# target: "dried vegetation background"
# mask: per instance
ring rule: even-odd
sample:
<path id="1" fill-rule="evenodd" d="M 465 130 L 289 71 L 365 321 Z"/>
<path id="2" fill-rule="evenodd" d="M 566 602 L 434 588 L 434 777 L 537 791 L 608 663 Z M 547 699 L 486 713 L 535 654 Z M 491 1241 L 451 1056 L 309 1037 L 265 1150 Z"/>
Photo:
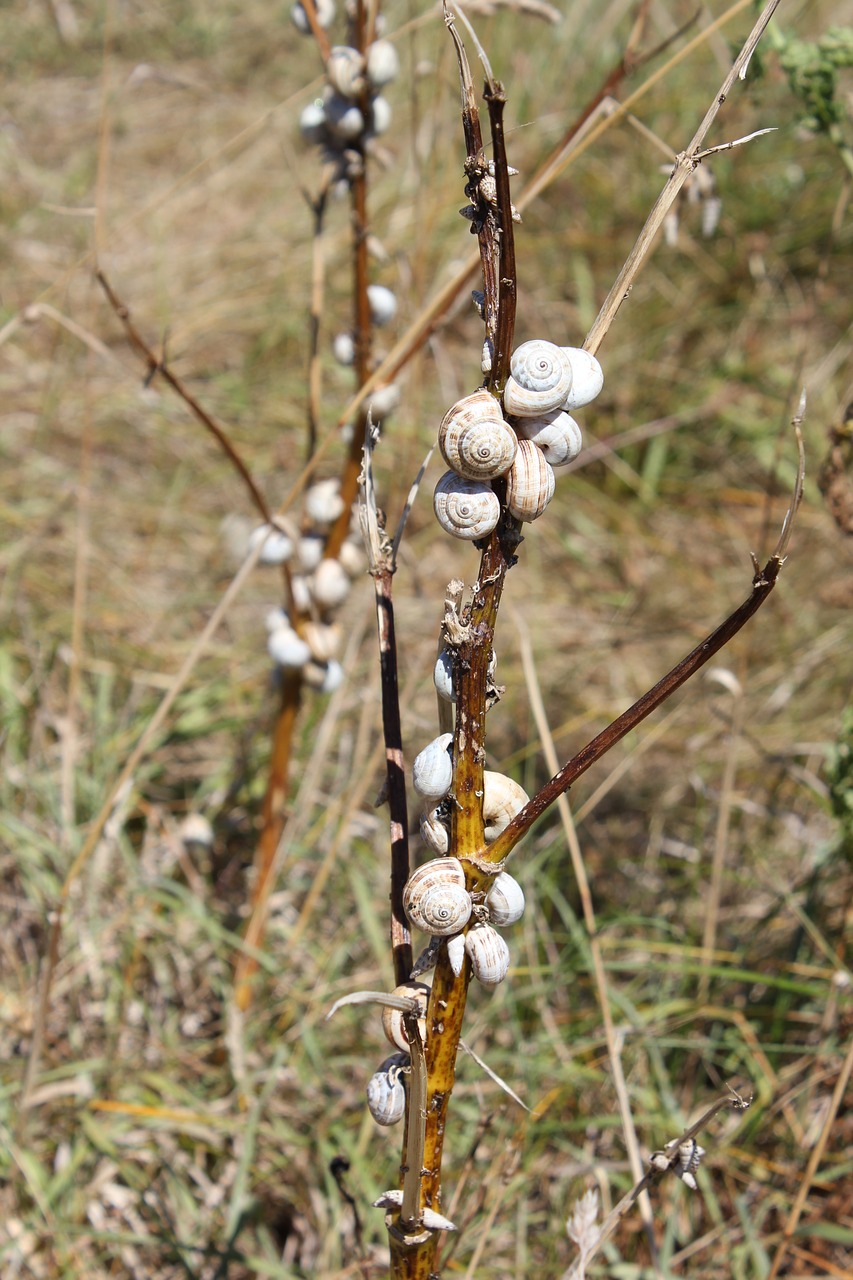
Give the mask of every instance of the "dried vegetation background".
<path id="1" fill-rule="evenodd" d="M 0 823 L 0 1270 L 29 1278 L 339 1277 L 382 1273 L 382 1215 L 364 1207 L 397 1177 L 398 1136 L 378 1132 L 363 1106 L 364 1083 L 385 1051 L 377 1019 L 323 1015 L 344 991 L 391 986 L 386 936 L 386 814 L 372 805 L 381 778 L 377 667 L 368 579 L 347 604 L 346 686 L 305 708 L 294 800 L 302 834 L 288 844 L 254 1006 L 243 1024 L 228 1012 L 267 758 L 272 701 L 263 621 L 277 586 L 256 571 L 206 650 L 69 898 L 37 1075 L 23 1107 L 50 916 L 69 867 L 109 787 L 237 569 L 234 547 L 252 514 L 230 466 L 160 381 L 148 386 L 93 278 L 93 249 L 146 335 L 227 429 L 274 506 L 303 468 L 311 218 L 300 189 L 317 186 L 316 162 L 297 137 L 298 111 L 320 87 L 317 53 L 292 31 L 285 6 L 175 0 L 167 5 L 64 6 L 12 1 L 0 12 L 0 245 L 1 807 Z M 601 349 L 606 390 L 583 422 L 587 444 L 608 443 L 560 485 L 546 518 L 531 527 L 510 580 L 497 645 L 505 700 L 489 717 L 492 763 L 534 789 L 546 776 L 520 653 L 528 642 L 558 749 L 565 758 L 652 683 L 749 591 L 749 552 L 770 553 L 794 482 L 795 450 L 788 424 L 801 384 L 808 386 L 806 494 L 787 567 L 774 597 L 718 663 L 581 781 L 572 798 L 596 903 L 634 1121 L 648 1152 L 674 1135 L 728 1079 L 756 1097 L 751 1110 L 708 1133 L 699 1194 L 667 1181 L 653 1203 L 663 1275 L 764 1277 L 825 1122 L 850 1039 L 850 993 L 843 947 L 850 910 L 850 696 L 853 543 L 825 506 L 814 477 L 852 392 L 850 179 L 831 143 L 800 128 L 798 105 L 769 50 L 724 110 L 711 144 L 772 124 L 778 131 L 713 162 L 723 214 L 713 238 L 702 238 L 699 207 L 684 205 L 676 244 L 660 245 Z M 564 839 L 555 818 L 542 823 L 514 867 L 532 904 L 514 942 L 512 977 L 496 992 L 475 994 L 466 1039 L 536 1112 L 527 1117 L 468 1059 L 461 1062 L 446 1175 L 462 1230 L 444 1266 L 447 1276 L 560 1278 L 572 1257 L 564 1220 L 587 1185 L 614 1201 L 631 1183 Z M 389 2 L 405 73 L 391 91 L 396 123 L 371 174 L 370 213 L 384 254 L 374 278 L 395 288 L 407 323 L 471 250 L 464 222 L 456 66 L 436 9 Z M 519 336 L 580 343 L 661 185 L 662 151 L 620 120 L 530 208 L 516 238 L 521 292 Z M 575 118 L 623 50 L 632 7 L 577 0 L 557 27 L 498 5 L 477 29 L 507 90 L 510 159 L 526 176 Z M 414 511 L 395 585 L 408 758 L 436 732 L 431 670 L 446 580 L 474 573 L 475 553 L 438 535 L 425 488 Z M 405 395 L 376 455 L 383 501 L 396 514 L 446 405 L 479 382 L 478 324 L 465 297 L 406 373 Z M 805 1202 L 783 1275 L 843 1276 L 853 1247 L 852 1111 L 840 1108 Z M 743 12 L 651 87 L 634 112 L 676 151 L 688 141 L 749 20 Z M 348 324 L 350 275 L 345 205 L 329 216 L 325 339 Z M 654 1273 L 638 1217 L 630 1216 L 590 1274 L 628 1279 Z M 783 3 L 780 24 L 809 38 L 844 18 L 842 2 Z M 349 375 L 325 359 L 323 431 L 332 429 L 349 393 Z M 695 15 L 691 3 L 651 5 L 650 48 Z M 357 1261 L 354 1215 L 329 1169 L 343 1155 L 371 1266 Z M 181 841 L 182 820 L 202 812 L 216 832 L 210 852 Z M 726 8 L 711 0 L 670 55 Z M 717 930 L 709 965 L 701 962 L 709 910 Z M 723 868 L 718 906 L 710 892 L 714 857 Z M 334 474 L 342 450 L 332 445 L 320 474 Z M 668 54 L 630 80 L 635 89 Z"/>

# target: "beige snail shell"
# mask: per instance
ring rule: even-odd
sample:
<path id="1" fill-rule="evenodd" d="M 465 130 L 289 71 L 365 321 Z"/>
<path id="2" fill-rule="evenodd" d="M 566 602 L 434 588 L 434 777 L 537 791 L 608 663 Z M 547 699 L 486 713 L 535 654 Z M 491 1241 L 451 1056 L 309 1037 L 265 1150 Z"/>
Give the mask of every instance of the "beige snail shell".
<path id="1" fill-rule="evenodd" d="M 270 632 L 268 638 L 268 651 L 273 660 L 281 666 L 290 669 L 296 669 L 304 667 L 311 657 L 311 652 L 308 644 L 296 632 L 289 624 L 285 623 Z"/>
<path id="2" fill-rule="evenodd" d="M 473 907 L 471 896 L 465 886 L 465 874 L 460 862 L 454 858 L 439 858 L 422 865 L 410 877 L 403 889 L 403 906 L 409 921 L 416 927 L 433 936 L 444 937 L 458 933 L 469 921 Z"/>
<path id="3" fill-rule="evenodd" d="M 382 1126 L 388 1126 L 398 1123 L 405 1114 L 406 1095 L 402 1074 L 410 1064 L 409 1054 L 401 1052 L 392 1055 L 385 1059 L 369 1081 L 366 1089 L 368 1108 L 375 1121 Z"/>
<path id="4" fill-rule="evenodd" d="M 580 453 L 582 446 L 582 437 L 581 430 L 576 421 L 564 410 L 559 409 L 537 418 L 520 419 L 516 427 L 518 435 L 535 443 L 551 467 L 567 466 Z"/>
<path id="5" fill-rule="evenodd" d="M 505 978 L 508 971 L 510 956 L 509 949 L 505 941 L 497 931 L 489 925 L 476 924 L 467 933 L 465 943 L 466 952 L 470 959 L 474 976 L 484 985 L 490 987 L 496 986 Z"/>
<path id="6" fill-rule="evenodd" d="M 571 363 L 573 377 L 571 389 L 562 406 L 569 411 L 589 403 L 598 396 L 603 386 L 604 375 L 600 364 L 592 354 L 581 348 L 566 347 L 561 349 Z"/>
<path id="7" fill-rule="evenodd" d="M 450 789 L 452 783 L 453 767 L 451 750 L 453 738 L 452 734 L 446 733 L 439 736 L 427 745 L 415 758 L 412 772 L 414 789 L 425 798 L 438 800 L 444 797 Z"/>
<path id="8" fill-rule="evenodd" d="M 365 69 L 365 61 L 359 50 L 346 46 L 336 46 L 331 48 L 326 65 L 326 76 L 329 83 L 339 94 L 350 99 L 358 97 L 365 85 L 364 73 Z"/>
<path id="9" fill-rule="evenodd" d="M 367 292 L 371 318 L 375 325 L 382 327 L 390 323 L 395 317 L 397 310 L 397 298 L 393 291 L 385 285 L 372 284 L 367 287 Z"/>
<path id="10" fill-rule="evenodd" d="M 303 629 L 303 636 L 309 647 L 314 660 L 319 663 L 325 663 L 338 655 L 342 638 L 341 628 L 336 624 L 324 624 L 307 621 Z"/>
<path id="11" fill-rule="evenodd" d="M 500 504 L 497 496 L 487 483 L 463 478 L 453 471 L 448 471 L 439 480 L 434 493 L 434 509 L 437 520 L 446 532 L 459 539 L 472 541 L 486 537 L 494 530 L 500 517 Z"/>
<path id="12" fill-rule="evenodd" d="M 315 524 L 322 527 L 327 527 L 337 520 L 344 510 L 344 503 L 340 493 L 340 481 L 334 477 L 316 482 L 305 493 L 305 514 Z"/>
<path id="13" fill-rule="evenodd" d="M 376 40 L 368 48 L 366 54 L 366 72 L 368 81 L 373 89 L 380 89 L 391 82 L 397 77 L 400 67 L 400 61 L 395 47 L 389 40 Z"/>
<path id="14" fill-rule="evenodd" d="M 452 937 L 447 940 L 447 954 L 451 969 L 455 976 L 459 977 L 463 968 L 466 951 L 466 938 L 464 934 L 460 933 Z"/>
<path id="15" fill-rule="evenodd" d="M 555 478 L 553 470 L 542 453 L 532 441 L 521 439 L 515 460 L 508 475 L 506 500 L 509 511 L 516 519 L 529 522 L 541 516 L 554 494 L 555 488 Z"/>
<path id="16" fill-rule="evenodd" d="M 536 417 L 563 406 L 572 386 L 573 376 L 572 363 L 561 348 L 544 340 L 533 340 L 521 344 L 512 354 L 510 364 L 511 373 L 504 392 L 504 406 L 507 413 L 521 417 Z"/>
<path id="17" fill-rule="evenodd" d="M 398 996 L 415 1000 L 418 1004 L 418 1021 L 422 1042 L 426 1037 L 426 1022 L 425 1017 L 430 991 L 429 985 L 415 981 L 408 981 L 395 988 L 393 994 Z M 382 1016 L 383 1031 L 390 1042 L 403 1052 L 408 1052 L 409 1044 L 403 1020 L 404 1016 L 401 1010 L 384 1006 Z"/>
<path id="18" fill-rule="evenodd" d="M 488 391 L 481 390 L 457 402 L 445 415 L 440 424 L 438 436 L 440 450 L 449 467 L 464 478 L 474 480 L 488 480 L 504 474 L 512 464 L 517 448 L 517 437 L 512 428 L 504 419 L 497 401 Z"/>
<path id="19" fill-rule="evenodd" d="M 483 815 L 486 842 L 494 841 L 528 802 L 529 797 L 523 787 L 513 779 L 499 773 L 486 770 L 484 774 Z"/>
<path id="20" fill-rule="evenodd" d="M 312 598 L 321 610 L 331 610 L 342 604 L 346 599 L 350 590 L 350 579 L 337 559 L 327 558 L 322 560 L 310 579 L 310 587 Z"/>
<path id="21" fill-rule="evenodd" d="M 440 855 L 447 854 L 449 847 L 449 833 L 447 828 L 441 820 L 438 809 L 431 809 L 422 814 L 419 825 L 421 837 L 426 845 L 434 852 Z"/>
<path id="22" fill-rule="evenodd" d="M 485 898 L 485 905 L 488 909 L 490 922 L 496 926 L 507 926 L 515 923 L 522 918 L 525 906 L 524 894 L 520 885 L 512 876 L 505 872 L 499 872 Z"/>

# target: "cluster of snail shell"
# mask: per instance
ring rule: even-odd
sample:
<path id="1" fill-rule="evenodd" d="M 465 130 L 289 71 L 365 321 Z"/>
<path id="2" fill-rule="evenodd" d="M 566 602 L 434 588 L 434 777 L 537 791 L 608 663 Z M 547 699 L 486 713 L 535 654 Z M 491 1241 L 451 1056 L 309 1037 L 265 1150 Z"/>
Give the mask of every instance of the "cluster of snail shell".
<path id="1" fill-rule="evenodd" d="M 531 340 L 520 345 L 511 355 L 510 372 L 503 395 L 503 405 L 484 388 L 458 401 L 445 415 L 439 427 L 439 447 L 449 470 L 440 478 L 434 492 L 434 512 L 443 529 L 456 538 L 473 541 L 486 537 L 497 527 L 501 512 L 501 503 L 491 481 L 506 479 L 506 506 L 511 516 L 522 522 L 534 521 L 544 512 L 555 491 L 554 469 L 572 462 L 582 448 L 581 430 L 570 412 L 594 400 L 603 386 L 603 373 L 596 358 L 581 348 L 561 347 L 544 340 Z"/>
<path id="2" fill-rule="evenodd" d="M 344 672 L 338 659 L 343 633 L 333 618 L 349 595 L 352 580 L 364 571 L 364 558 L 358 534 L 353 534 L 345 540 L 336 559 L 324 555 L 328 530 L 343 512 L 339 481 L 333 478 L 317 482 L 306 492 L 303 525 L 299 528 L 289 520 L 279 519 L 275 527 L 262 523 L 249 537 L 249 551 L 260 545 L 259 562 L 268 565 L 288 565 L 293 610 L 302 620 L 296 628 L 284 608 L 272 609 L 266 619 L 268 653 L 279 669 L 300 669 L 305 683 L 323 692 L 331 692 L 341 684 Z"/>

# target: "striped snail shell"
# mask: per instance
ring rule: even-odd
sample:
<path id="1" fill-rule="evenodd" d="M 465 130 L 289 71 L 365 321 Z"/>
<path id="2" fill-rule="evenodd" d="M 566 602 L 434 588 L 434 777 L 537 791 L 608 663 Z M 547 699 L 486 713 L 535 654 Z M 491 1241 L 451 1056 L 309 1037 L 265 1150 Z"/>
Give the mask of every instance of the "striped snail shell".
<path id="1" fill-rule="evenodd" d="M 364 73 L 365 69 L 365 61 L 359 50 L 345 46 L 335 46 L 330 51 L 326 66 L 326 74 L 329 84 L 342 96 L 352 99 L 358 97 L 365 85 Z"/>
<path id="2" fill-rule="evenodd" d="M 521 919 L 525 906 L 524 894 L 520 885 L 512 876 L 505 872 L 499 872 L 485 897 L 485 904 L 488 909 L 490 922 L 498 927 L 510 925 Z"/>
<path id="3" fill-rule="evenodd" d="M 603 386 L 604 377 L 601 365 L 592 354 L 581 348 L 566 347 L 561 349 L 571 364 L 573 379 L 571 389 L 563 403 L 563 407 L 568 410 L 580 407 L 590 402 L 597 397 Z"/>
<path id="4" fill-rule="evenodd" d="M 476 924 L 466 934 L 465 949 L 471 961 L 474 976 L 484 985 L 490 987 L 498 985 L 506 976 L 509 966 L 510 955 L 508 946 L 500 934 L 488 924 Z"/>
<path id="5" fill-rule="evenodd" d="M 487 483 L 463 478 L 454 471 L 448 471 L 439 480 L 434 493 L 434 509 L 437 520 L 446 532 L 457 538 L 470 541 L 486 537 L 496 528 L 500 515 L 500 504 L 497 496 Z"/>
<path id="6" fill-rule="evenodd" d="M 368 1107 L 375 1121 L 382 1126 L 388 1126 L 398 1123 L 404 1117 L 406 1097 L 402 1074 L 410 1064 L 409 1054 L 401 1052 L 392 1055 L 385 1059 L 369 1081 L 366 1090 Z"/>
<path id="7" fill-rule="evenodd" d="M 532 441 L 541 451 L 547 462 L 553 467 L 567 465 L 580 453 L 582 446 L 582 438 L 581 429 L 573 418 L 564 410 L 558 409 L 540 417 L 519 420 L 516 428 L 519 436 Z"/>
<path id="8" fill-rule="evenodd" d="M 459 475 L 472 480 L 488 480 L 504 474 L 511 465 L 516 453 L 517 439 L 512 427 L 505 421 L 497 401 L 487 390 L 481 390 L 458 401 L 445 415 L 439 427 L 439 447 L 448 466 Z"/>
<path id="9" fill-rule="evenodd" d="M 516 519 L 529 522 L 541 516 L 553 496 L 555 489 L 555 478 L 553 470 L 542 453 L 532 441 L 521 439 L 515 460 L 508 474 L 506 502 L 509 511 Z"/>
<path id="10" fill-rule="evenodd" d="M 451 750 L 453 738 L 453 734 L 445 733 L 433 740 L 418 754 L 413 763 L 413 784 L 417 792 L 424 797 L 437 800 L 442 798 L 450 789 L 452 783 L 453 767 Z"/>
<path id="11" fill-rule="evenodd" d="M 447 827 L 441 819 L 439 809 L 435 808 L 426 811 L 420 818 L 420 834 L 425 844 L 434 852 L 440 855 L 447 854 L 449 847 L 449 833 Z"/>
<path id="12" fill-rule="evenodd" d="M 415 1000 L 418 1005 L 418 1020 L 422 1042 L 426 1037 L 426 1022 L 425 1017 L 430 991 L 429 985 L 415 981 L 408 981 L 395 988 L 393 994 L 399 996 Z M 403 1052 L 408 1052 L 409 1042 L 406 1036 L 402 1010 L 384 1006 L 382 1016 L 383 1031 L 390 1042 Z"/>
<path id="13" fill-rule="evenodd" d="M 407 917 L 414 926 L 433 936 L 446 937 L 457 933 L 467 924 L 472 912 L 472 898 L 465 885 L 465 874 L 460 862 L 454 858 L 438 858 L 421 866 L 410 877 L 403 889 L 403 904 Z"/>
<path id="14" fill-rule="evenodd" d="M 512 354 L 510 364 L 511 373 L 504 392 L 504 406 L 508 414 L 524 417 L 535 417 L 563 406 L 572 386 L 573 366 L 563 349 L 550 342 L 536 339 L 523 343 Z"/>
<path id="15" fill-rule="evenodd" d="M 486 770 L 484 774 L 483 815 L 486 842 L 490 842 L 496 839 L 521 809 L 528 803 L 529 797 L 523 787 L 513 779 L 499 773 Z"/>

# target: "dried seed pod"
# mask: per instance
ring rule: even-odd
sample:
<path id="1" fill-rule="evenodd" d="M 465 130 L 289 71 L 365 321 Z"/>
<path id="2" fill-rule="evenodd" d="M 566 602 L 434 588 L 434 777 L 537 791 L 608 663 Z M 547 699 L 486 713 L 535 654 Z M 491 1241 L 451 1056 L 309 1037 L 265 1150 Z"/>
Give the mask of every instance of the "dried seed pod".
<path id="1" fill-rule="evenodd" d="M 504 420 L 498 401 L 487 391 L 481 390 L 458 401 L 445 415 L 439 427 L 438 437 L 440 450 L 449 467 L 464 478 L 475 480 L 488 480 L 504 474 L 512 464 L 517 448 L 517 439 L 512 427 Z"/>
<path id="2" fill-rule="evenodd" d="M 449 847 L 449 832 L 439 816 L 439 811 L 436 807 L 423 813 L 420 819 L 420 834 L 425 843 L 431 850 L 440 855 L 447 854 Z"/>
<path id="3" fill-rule="evenodd" d="M 302 668 L 311 659 L 311 652 L 307 643 L 288 624 L 273 629 L 268 636 L 268 651 L 273 660 L 283 667 L 288 668 Z"/>
<path id="4" fill-rule="evenodd" d="M 372 88 L 377 90 L 392 82 L 398 75 L 400 66 L 399 57 L 395 47 L 389 40 L 376 40 L 368 48 L 366 54 L 366 70 L 367 78 Z"/>
<path id="5" fill-rule="evenodd" d="M 528 522 L 536 519 L 544 512 L 555 491 L 555 478 L 553 470 L 541 452 L 532 441 L 522 439 L 519 442 L 515 460 L 508 475 L 507 484 L 507 506 L 511 514 L 517 519 Z"/>
<path id="6" fill-rule="evenodd" d="M 345 46 L 336 46 L 331 48 L 326 65 L 326 74 L 328 82 L 336 92 L 349 99 L 356 99 L 365 87 L 365 61 L 362 55 L 357 49 Z"/>
<path id="7" fill-rule="evenodd" d="M 394 319 L 397 309 L 397 299 L 392 290 L 383 285 L 373 284 L 368 286 L 367 291 L 369 307 L 372 321 L 378 327 L 382 327 L 388 324 Z"/>
<path id="8" fill-rule="evenodd" d="M 411 875 L 403 889 L 403 904 L 407 917 L 414 926 L 431 935 L 442 937 L 457 933 L 468 923 L 473 907 L 471 896 L 465 885 L 465 874 L 460 862 L 454 858 L 439 858 L 422 865 Z"/>
<path id="9" fill-rule="evenodd" d="M 350 579 L 338 560 L 328 558 L 322 560 L 310 580 L 310 588 L 312 597 L 321 610 L 331 610 L 339 606 L 346 599 L 350 589 Z"/>
<path id="10" fill-rule="evenodd" d="M 533 340 L 522 344 L 512 354 L 510 364 L 511 373 L 504 392 L 504 404 L 507 414 L 523 417 L 536 417 L 563 406 L 572 386 L 573 368 L 570 360 L 561 348 L 544 340 Z"/>
<path id="11" fill-rule="evenodd" d="M 425 798 L 440 799 L 446 795 L 451 786 L 453 769 L 451 753 L 453 734 L 447 733 L 441 735 L 428 744 L 414 760 L 412 773 L 414 789 Z"/>
<path id="12" fill-rule="evenodd" d="M 500 517 L 500 504 L 496 494 L 487 483 L 463 478 L 453 471 L 448 471 L 439 480 L 434 493 L 434 509 L 437 520 L 446 532 L 459 539 L 472 540 L 484 538 L 494 530 Z"/>
<path id="13" fill-rule="evenodd" d="M 529 797 L 524 789 L 512 779 L 499 773 L 486 770 L 484 774 L 483 815 L 486 841 L 491 842 L 507 827 L 509 823 L 528 802 Z"/>
<path id="14" fill-rule="evenodd" d="M 505 872 L 499 872 L 485 897 L 485 904 L 488 909 L 490 922 L 496 926 L 508 926 L 521 919 L 525 906 L 524 894 L 520 885 L 512 876 Z"/>
<path id="15" fill-rule="evenodd" d="M 500 934 L 488 924 L 476 924 L 467 932 L 465 946 L 466 952 L 471 960 L 474 976 L 484 985 L 490 987 L 496 986 L 505 978 L 508 971 L 510 955 L 508 946 Z"/>
<path id="16" fill-rule="evenodd" d="M 453 973 L 457 978 L 461 973 L 466 952 L 466 938 L 464 934 L 460 933 L 455 936 L 448 939 L 447 944 L 447 956 Z"/>
<path id="17" fill-rule="evenodd" d="M 429 998 L 430 989 L 428 985 L 415 981 L 408 981 L 395 988 L 393 994 L 399 996 L 415 1000 L 418 1004 L 418 1020 L 422 1042 L 426 1036 L 426 1024 L 425 1015 Z M 408 1052 L 409 1042 L 406 1036 L 402 1011 L 384 1006 L 382 1016 L 382 1026 L 387 1039 L 401 1051 Z"/>
<path id="18" fill-rule="evenodd" d="M 532 441 L 541 451 L 547 462 L 554 468 L 570 463 L 580 452 L 582 447 L 582 438 L 581 429 L 573 418 L 564 410 L 559 409 L 537 418 L 519 419 L 516 425 L 516 429 L 519 436 Z"/>
<path id="19" fill-rule="evenodd" d="M 570 410 L 580 407 L 590 402 L 598 396 L 603 386 L 604 377 L 602 368 L 595 356 L 581 348 L 566 347 L 561 349 L 570 362 L 573 376 L 571 388 L 563 403 L 563 408 Z"/>
<path id="20" fill-rule="evenodd" d="M 366 1089 L 368 1107 L 375 1121 L 382 1126 L 388 1126 L 398 1123 L 404 1116 L 406 1099 L 403 1072 L 410 1064 L 409 1054 L 400 1052 L 392 1055 L 385 1059 L 369 1081 Z"/>

